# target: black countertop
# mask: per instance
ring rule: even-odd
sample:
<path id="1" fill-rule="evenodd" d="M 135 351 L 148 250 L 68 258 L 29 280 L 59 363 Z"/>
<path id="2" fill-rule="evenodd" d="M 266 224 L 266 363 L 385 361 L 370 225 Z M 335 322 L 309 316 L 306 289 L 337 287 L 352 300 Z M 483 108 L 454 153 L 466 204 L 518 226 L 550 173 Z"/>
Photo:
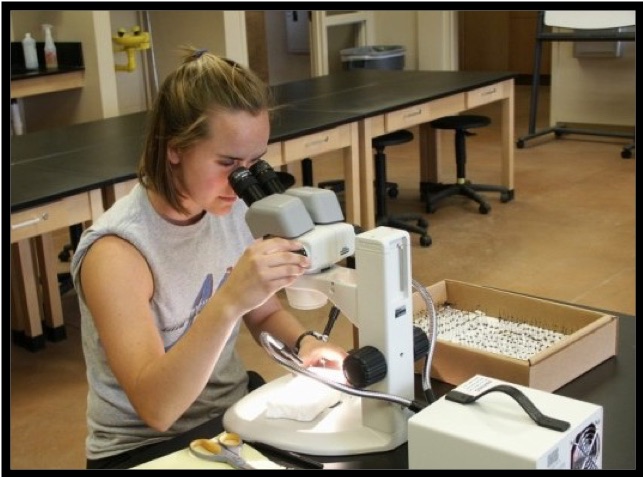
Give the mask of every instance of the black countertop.
<path id="1" fill-rule="evenodd" d="M 10 145 L 11 209 L 12 213 L 83 192 L 134 178 L 143 146 L 147 112 L 131 114 L 18 136 L 12 136 Z M 325 76 L 282 84 L 272 87 L 278 105 L 272 119 L 270 142 L 283 141 L 416 104 L 488 85 L 515 77 L 511 72 L 451 72 L 364 70 L 352 70 Z"/>

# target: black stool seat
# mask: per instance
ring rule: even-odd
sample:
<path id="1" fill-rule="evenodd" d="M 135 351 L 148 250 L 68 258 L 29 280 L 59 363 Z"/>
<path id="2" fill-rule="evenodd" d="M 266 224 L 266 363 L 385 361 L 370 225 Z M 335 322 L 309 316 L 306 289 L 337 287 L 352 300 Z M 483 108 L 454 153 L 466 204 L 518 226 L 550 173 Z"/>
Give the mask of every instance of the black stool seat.
<path id="1" fill-rule="evenodd" d="M 463 130 L 485 127 L 491 124 L 491 120 L 489 117 L 476 115 L 457 115 L 453 116 L 447 116 L 431 121 L 430 124 L 433 128 L 440 129 Z"/>
<path id="2" fill-rule="evenodd" d="M 428 213 L 434 213 L 437 202 L 447 197 L 455 195 L 462 195 L 471 199 L 479 204 L 479 212 L 486 215 L 491 209 L 490 205 L 478 192 L 500 192 L 500 199 L 503 203 L 513 199 L 513 192 L 502 186 L 479 184 L 474 184 L 466 178 L 466 137 L 474 135 L 469 129 L 485 127 L 491 124 L 491 119 L 485 116 L 477 115 L 456 115 L 443 117 L 430 122 L 431 126 L 436 129 L 455 130 L 455 149 L 457 173 L 457 182 L 453 184 L 428 184 L 425 189 L 426 209 Z"/>
<path id="3" fill-rule="evenodd" d="M 291 174 L 287 172 L 281 171 L 275 171 L 281 183 L 285 189 L 287 189 L 291 187 L 295 184 L 295 177 Z"/>
<path id="4" fill-rule="evenodd" d="M 372 144 L 373 148 L 384 147 L 398 145 L 412 141 L 414 137 L 411 131 L 405 130 L 399 130 L 379 136 L 372 139 Z"/>

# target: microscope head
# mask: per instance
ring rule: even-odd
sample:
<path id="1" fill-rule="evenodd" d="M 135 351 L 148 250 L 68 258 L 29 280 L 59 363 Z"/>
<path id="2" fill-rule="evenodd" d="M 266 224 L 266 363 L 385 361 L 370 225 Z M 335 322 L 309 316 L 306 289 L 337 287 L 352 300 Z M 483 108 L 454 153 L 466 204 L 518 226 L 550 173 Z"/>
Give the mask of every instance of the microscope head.
<path id="1" fill-rule="evenodd" d="M 311 266 L 308 273 L 316 273 L 330 267 L 353 254 L 355 249 L 355 232 L 353 226 L 344 222 L 344 217 L 336 195 L 332 191 L 308 186 L 292 188 L 285 190 L 274 180 L 278 176 L 266 161 L 260 161 L 248 169 L 241 167 L 232 172 L 229 178 L 230 183 L 237 194 L 249 207 L 246 217 L 246 221 L 254 238 L 276 236 L 300 241 L 303 245 L 303 251 L 311 260 Z"/>

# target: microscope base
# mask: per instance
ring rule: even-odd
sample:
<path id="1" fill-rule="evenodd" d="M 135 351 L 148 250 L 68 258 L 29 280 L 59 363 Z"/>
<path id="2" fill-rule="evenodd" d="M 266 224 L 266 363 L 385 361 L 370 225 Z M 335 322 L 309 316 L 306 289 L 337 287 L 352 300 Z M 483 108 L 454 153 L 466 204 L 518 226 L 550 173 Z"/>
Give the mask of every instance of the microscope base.
<path id="1" fill-rule="evenodd" d="M 252 392 L 228 409 L 223 418 L 224 428 L 230 432 L 236 432 L 245 440 L 250 442 L 255 441 L 263 442 L 282 449 L 311 455 L 328 456 L 354 455 L 391 450 L 407 442 L 407 426 L 399 426 L 395 434 L 385 433 L 364 425 L 362 421 L 362 402 L 364 398 L 342 393 L 340 404 L 325 410 L 313 420 L 306 422 L 288 419 L 266 418 L 266 405 L 272 393 L 277 392 L 292 379 L 293 375 L 287 375 L 266 384 Z M 387 403 L 407 418 L 406 411 L 394 403 Z"/>

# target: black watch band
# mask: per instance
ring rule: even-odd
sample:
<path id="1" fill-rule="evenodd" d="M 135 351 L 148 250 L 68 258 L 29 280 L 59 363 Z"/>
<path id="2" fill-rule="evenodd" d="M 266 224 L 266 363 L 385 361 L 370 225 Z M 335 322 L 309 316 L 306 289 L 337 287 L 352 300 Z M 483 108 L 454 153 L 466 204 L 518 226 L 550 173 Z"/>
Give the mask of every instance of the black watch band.
<path id="1" fill-rule="evenodd" d="M 306 331 L 299 336 L 296 341 L 293 350 L 295 354 L 298 354 L 299 352 L 302 340 L 307 336 L 312 336 L 316 338 L 318 340 L 322 340 L 323 342 L 324 338 L 323 335 L 315 331 Z"/>

